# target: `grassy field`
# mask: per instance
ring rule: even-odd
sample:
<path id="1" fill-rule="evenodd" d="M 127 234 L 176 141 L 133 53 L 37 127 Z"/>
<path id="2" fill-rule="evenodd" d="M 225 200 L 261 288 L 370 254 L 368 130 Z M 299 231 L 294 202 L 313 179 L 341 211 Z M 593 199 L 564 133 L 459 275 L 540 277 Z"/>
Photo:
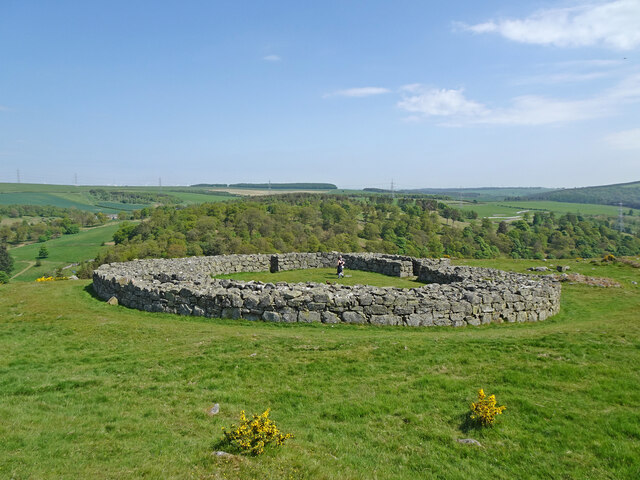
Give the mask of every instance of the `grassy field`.
<path id="1" fill-rule="evenodd" d="M 179 198 L 183 204 L 214 202 L 228 200 L 234 198 L 228 195 L 202 193 L 203 188 L 193 189 L 186 187 L 134 187 L 84 186 L 33 184 L 0 183 L 0 205 L 9 205 L 13 204 L 26 205 L 48 205 L 66 208 L 75 208 L 95 212 L 116 213 L 120 211 L 129 211 L 143 208 L 152 204 L 137 204 L 103 201 L 98 200 L 89 194 L 89 190 L 95 188 L 110 190 L 167 194 Z"/>
<path id="2" fill-rule="evenodd" d="M 335 268 L 318 268 L 316 269 L 292 270 L 273 273 L 267 272 L 244 272 L 217 276 L 214 278 L 228 278 L 237 280 L 248 281 L 253 280 L 267 283 L 272 282 L 306 283 L 307 282 L 324 283 L 328 282 L 346 285 L 368 285 L 385 287 L 414 288 L 422 286 L 424 284 L 410 278 L 392 277 L 376 273 L 352 270 L 348 269 L 345 270 L 345 277 L 338 279 Z"/>
<path id="3" fill-rule="evenodd" d="M 416 328 L 280 324 L 185 317 L 147 313 L 109 305 L 93 297 L 88 282 L 13 283 L 0 287 L 0 478 L 35 478 L 358 479 L 458 479 L 481 478 L 504 479 L 636 479 L 640 474 L 640 327 L 638 312 L 640 271 L 625 265 L 596 266 L 586 262 L 572 262 L 573 270 L 619 279 L 623 288 L 603 289 L 581 285 L 563 285 L 561 313 L 545 322 L 460 328 Z M 296 434 L 285 446 L 258 457 L 214 457 L 210 452 L 229 448 L 221 444 L 221 427 L 236 422 L 241 410 L 259 414 L 269 406 L 280 429 Z M 493 429 L 469 429 L 464 417 L 481 386 L 508 407 Z M 522 271 L 535 262 L 501 260 L 499 266 Z M 209 417 L 205 411 L 214 403 L 220 403 L 220 414 Z M 458 444 L 460 438 L 475 438 L 483 447 Z"/>
<path id="4" fill-rule="evenodd" d="M 474 204 L 473 203 L 447 202 L 453 207 L 476 211 L 480 217 L 504 216 L 508 217 L 522 215 L 518 213 L 529 209 L 532 215 L 535 211 L 549 211 L 557 214 L 572 213 L 587 215 L 604 215 L 614 217 L 618 217 L 618 207 L 605 205 L 601 205 L 569 203 L 546 201 L 499 201 Z M 628 210 L 629 209 L 625 209 L 625 214 Z"/>
<path id="5" fill-rule="evenodd" d="M 112 240 L 113 234 L 119 226 L 119 222 L 113 222 L 103 226 L 82 230 L 78 234 L 66 235 L 45 242 L 26 245 L 10 249 L 9 252 L 15 261 L 13 276 L 29 267 L 26 271 L 16 276 L 13 281 L 33 281 L 47 272 L 51 272 L 57 268 L 62 267 L 85 260 L 92 259 L 100 249 L 103 242 L 108 242 Z M 41 260 L 42 266 L 35 266 L 35 260 L 42 245 L 46 246 L 49 252 L 49 256 Z M 65 272 L 70 275 L 72 269 Z"/>
<path id="6" fill-rule="evenodd" d="M 76 208 L 82 210 L 86 210 L 94 212 L 101 211 L 113 212 L 114 210 L 110 208 L 101 208 L 89 203 L 80 201 L 80 198 L 74 199 L 70 199 L 68 195 L 53 193 L 33 193 L 22 192 L 20 193 L 0 193 L 0 204 L 7 205 L 43 205 L 60 207 L 65 208 Z"/>

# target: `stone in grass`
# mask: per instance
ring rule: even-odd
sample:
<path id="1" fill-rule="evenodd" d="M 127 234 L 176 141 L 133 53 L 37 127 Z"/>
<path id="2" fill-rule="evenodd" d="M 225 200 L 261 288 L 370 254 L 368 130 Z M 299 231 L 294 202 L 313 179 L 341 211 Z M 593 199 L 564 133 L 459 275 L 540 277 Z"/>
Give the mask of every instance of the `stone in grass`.
<path id="1" fill-rule="evenodd" d="M 107 303 L 110 305 L 116 306 L 119 304 L 118 300 L 114 295 L 107 300 Z"/>
<path id="2" fill-rule="evenodd" d="M 229 453 L 224 451 L 214 451 L 216 452 L 212 452 L 213 457 L 214 456 L 223 457 L 234 457 L 235 455 Z"/>
<path id="3" fill-rule="evenodd" d="M 207 408 L 207 413 L 211 416 L 215 415 L 219 413 L 220 407 L 218 403 L 215 403 L 215 404 L 208 409 Z"/>
<path id="4" fill-rule="evenodd" d="M 474 439 L 468 438 L 464 438 L 466 439 L 457 439 L 457 442 L 462 444 L 473 445 L 477 446 L 482 447 L 481 443 Z"/>

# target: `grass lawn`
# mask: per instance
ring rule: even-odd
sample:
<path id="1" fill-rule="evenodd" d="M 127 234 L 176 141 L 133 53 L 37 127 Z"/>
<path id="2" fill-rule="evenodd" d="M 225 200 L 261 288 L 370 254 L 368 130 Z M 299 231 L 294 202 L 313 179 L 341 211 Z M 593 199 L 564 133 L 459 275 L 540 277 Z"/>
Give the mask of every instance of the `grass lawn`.
<path id="1" fill-rule="evenodd" d="M 41 260 L 42 265 L 39 267 L 33 266 L 17 277 L 12 281 L 33 281 L 41 276 L 46 272 L 51 272 L 57 268 L 66 266 L 72 263 L 76 263 L 93 258 L 100 249 L 103 242 L 112 241 L 113 233 L 119 228 L 119 222 L 114 222 L 98 227 L 82 230 L 78 234 L 66 235 L 45 242 L 26 245 L 10 249 L 9 252 L 15 261 L 13 274 L 18 273 L 34 262 L 42 245 L 46 246 L 49 252 L 49 256 Z"/>
<path id="2" fill-rule="evenodd" d="M 292 270 L 273 273 L 267 272 L 245 272 L 221 275 L 216 276 L 215 278 L 226 278 L 245 281 L 253 280 L 268 283 L 284 282 L 293 283 L 304 283 L 308 282 L 323 283 L 329 282 L 346 285 L 369 285 L 383 287 L 416 288 L 425 284 L 410 278 L 393 277 L 375 273 L 345 269 L 345 277 L 338 279 L 335 268 L 318 268 L 314 269 Z"/>
<path id="3" fill-rule="evenodd" d="M 0 288 L 0 478 L 31 478 L 362 479 L 481 479 L 636 479 L 640 474 L 640 323 L 638 315 L 640 289 L 626 280 L 640 281 L 640 270 L 623 264 L 598 267 L 598 274 L 624 280 L 622 289 L 604 289 L 579 285 L 563 285 L 561 314 L 539 323 L 456 328 L 413 328 L 310 324 L 283 324 L 199 318 L 147 313 L 106 304 L 92 296 L 88 281 L 72 281 L 41 284 L 13 282 Z M 221 449 L 221 427 L 236 422 L 241 410 L 259 414 L 269 406 L 280 429 L 296 435 L 282 447 L 258 457 L 215 458 L 210 452 Z M 468 429 L 464 416 L 481 386 L 508 408 L 491 430 Z M 521 271 L 527 263 L 504 260 L 500 265 Z M 214 403 L 220 403 L 220 414 L 209 417 L 205 411 Z M 460 438 L 475 438 L 483 447 L 458 444 Z"/>

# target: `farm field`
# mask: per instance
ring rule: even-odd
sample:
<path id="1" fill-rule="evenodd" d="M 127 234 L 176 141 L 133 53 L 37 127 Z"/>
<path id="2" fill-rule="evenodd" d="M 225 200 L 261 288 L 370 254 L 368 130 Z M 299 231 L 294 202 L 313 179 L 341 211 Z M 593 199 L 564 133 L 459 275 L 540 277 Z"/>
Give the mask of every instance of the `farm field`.
<path id="1" fill-rule="evenodd" d="M 409 328 L 311 324 L 277 324 L 153 314 L 109 305 L 93 297 L 87 280 L 39 284 L 14 282 L 0 286 L 0 437 L 0 478 L 48 478 L 361 479 L 575 478 L 634 479 L 640 474 L 640 329 L 637 307 L 640 302 L 640 270 L 621 264 L 595 264 L 571 261 L 572 271 L 616 278 L 623 287 L 607 289 L 563 283 L 561 313 L 545 322 L 460 328 Z M 221 443 L 221 428 L 237 422 L 240 412 L 261 413 L 268 407 L 281 430 L 296 435 L 282 447 L 258 457 L 215 457 L 212 451 L 229 449 Z M 508 407 L 493 429 L 470 429 L 464 419 L 479 387 L 496 394 L 498 403 Z M 458 261 L 523 271 L 539 262 L 528 260 Z M 460 438 L 476 438 L 483 447 L 458 444 Z M 213 403 L 220 403 L 220 414 L 211 417 L 206 413 Z"/>
<path id="2" fill-rule="evenodd" d="M 76 198 L 69 198 L 70 195 L 55 193 L 49 193 L 21 192 L 19 193 L 0 193 L 0 204 L 5 205 L 10 205 L 14 204 L 21 205 L 29 205 L 54 206 L 64 208 L 76 208 L 82 210 L 87 210 L 93 212 L 103 211 L 113 213 L 114 209 L 105 207 L 101 208 L 95 205 L 89 203 L 81 198 L 81 195 L 75 195 Z"/>
<path id="3" fill-rule="evenodd" d="M 112 241 L 113 233 L 119 228 L 119 222 L 113 222 L 103 226 L 82 230 L 76 234 L 63 236 L 44 242 L 30 244 L 10 249 L 9 253 L 15 258 L 15 265 L 12 274 L 15 275 L 29 267 L 26 271 L 16 276 L 12 281 L 32 281 L 40 277 L 47 272 L 51 272 L 57 268 L 66 266 L 72 263 L 76 263 L 93 258 L 101 248 L 102 243 Z M 48 258 L 41 259 L 41 266 L 35 266 L 35 260 L 42 245 L 47 247 L 49 254 Z M 71 270 L 65 270 L 65 273 L 71 274 Z"/>
<path id="4" fill-rule="evenodd" d="M 465 210 L 473 210 L 477 212 L 480 217 L 504 216 L 508 217 L 522 215 L 517 213 L 528 209 L 532 214 L 536 211 L 549 211 L 558 214 L 573 213 L 587 215 L 601 215 L 617 217 L 619 212 L 617 206 L 572 203 L 568 203 L 548 201 L 505 201 L 481 203 L 475 204 L 462 202 L 453 201 L 448 202 L 451 206 Z M 626 208 L 625 213 L 629 210 Z"/>
<path id="5" fill-rule="evenodd" d="M 321 268 L 283 271 L 274 273 L 268 272 L 245 272 L 221 275 L 216 276 L 215 278 L 228 278 L 236 280 L 248 281 L 253 280 L 268 283 L 282 282 L 295 283 L 304 283 L 308 282 L 323 283 L 327 282 L 346 285 L 368 285 L 386 287 L 411 288 L 416 288 L 424 285 L 414 279 L 408 278 L 392 277 L 376 273 L 352 270 L 347 267 L 345 273 L 345 277 L 338 279 L 335 268 Z"/>
<path id="6" fill-rule="evenodd" d="M 201 188 L 190 191 L 189 187 L 126 187 L 54 185 L 36 184 L 0 183 L 0 205 L 9 205 L 13 204 L 26 205 L 46 205 L 67 208 L 75 208 L 93 212 L 116 213 L 123 211 L 129 211 L 151 206 L 151 203 L 126 203 L 98 200 L 90 195 L 89 191 L 94 188 L 127 192 L 144 192 L 160 194 L 167 194 L 178 198 L 185 204 L 212 202 L 228 200 L 234 198 L 228 195 L 203 193 Z"/>

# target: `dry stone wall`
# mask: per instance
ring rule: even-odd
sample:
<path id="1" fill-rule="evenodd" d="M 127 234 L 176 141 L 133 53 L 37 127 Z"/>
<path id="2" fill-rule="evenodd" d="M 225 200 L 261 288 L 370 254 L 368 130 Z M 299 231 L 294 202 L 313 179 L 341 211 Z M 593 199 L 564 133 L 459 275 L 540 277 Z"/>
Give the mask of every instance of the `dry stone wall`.
<path id="1" fill-rule="evenodd" d="M 338 252 L 211 256 L 174 259 L 151 259 L 103 265 L 93 272 L 94 291 L 103 299 L 117 298 L 119 304 L 146 311 L 175 313 L 186 315 L 286 322 L 313 322 L 421 326 L 457 326 L 509 322 L 539 321 L 559 312 L 560 284 L 552 278 L 503 272 L 499 270 L 450 265 L 447 259 L 420 259 L 404 256 L 364 253 L 342 254 L 349 269 L 376 272 L 398 277 L 415 276 L 428 285 L 409 289 L 331 284 L 303 283 L 298 284 L 249 282 L 210 278 L 214 275 L 238 272 L 276 271 L 336 266 Z"/>

